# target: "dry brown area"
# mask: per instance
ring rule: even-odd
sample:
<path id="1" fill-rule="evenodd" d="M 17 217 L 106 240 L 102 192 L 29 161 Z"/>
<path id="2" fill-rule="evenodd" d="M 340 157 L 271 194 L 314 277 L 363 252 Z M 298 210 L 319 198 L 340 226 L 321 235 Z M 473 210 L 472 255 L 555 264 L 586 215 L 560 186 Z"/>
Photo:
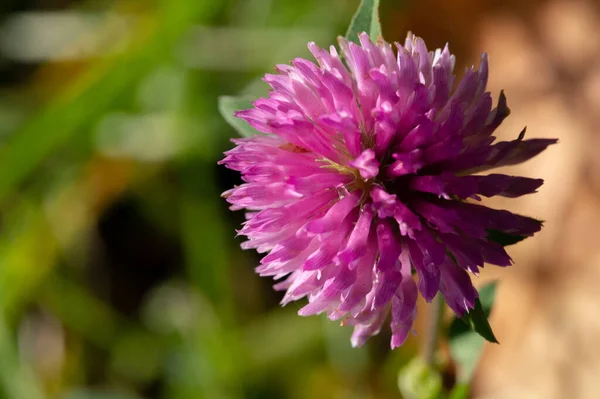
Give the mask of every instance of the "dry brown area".
<path id="1" fill-rule="evenodd" d="M 502 133 L 513 132 L 527 124 L 530 136 L 559 137 L 560 143 L 538 159 L 513 169 L 525 175 L 541 176 L 547 181 L 538 195 L 524 198 L 512 206 L 520 212 L 537 216 L 547 221 L 545 229 L 539 236 L 516 247 L 513 252 L 515 264 L 511 271 L 494 271 L 485 277 L 500 276 L 504 281 L 494 321 L 503 344 L 488 348 L 477 381 L 476 398 L 600 398 L 600 289 L 600 242 L 597 227 L 600 222 L 600 192 L 598 188 L 600 165 L 595 150 L 600 148 L 598 125 L 600 106 L 599 85 L 600 67 L 596 55 L 600 48 L 598 3 L 564 0 L 551 2 L 531 9 L 535 12 L 527 15 L 510 14 L 485 16 L 482 21 L 480 47 L 486 49 L 494 63 L 491 78 L 491 90 L 506 89 L 514 111 Z"/>

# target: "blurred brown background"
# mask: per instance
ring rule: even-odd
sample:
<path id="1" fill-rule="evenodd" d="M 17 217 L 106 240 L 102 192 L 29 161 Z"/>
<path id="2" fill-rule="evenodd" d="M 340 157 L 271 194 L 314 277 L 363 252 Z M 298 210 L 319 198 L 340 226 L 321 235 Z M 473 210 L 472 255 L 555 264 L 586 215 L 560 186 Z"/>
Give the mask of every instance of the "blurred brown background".
<path id="1" fill-rule="evenodd" d="M 429 45 L 449 41 L 462 60 L 474 61 L 477 53 L 487 51 L 490 57 L 490 92 L 505 90 L 512 113 L 500 129 L 500 137 L 513 138 L 523 126 L 527 126 L 527 137 L 557 137 L 560 142 L 532 161 L 506 170 L 527 176 L 545 178 L 545 183 L 538 194 L 516 200 L 492 200 L 491 204 L 541 218 L 546 221 L 543 231 L 533 239 L 523 242 L 510 250 L 516 265 L 507 270 L 487 269 L 480 280 L 500 279 L 501 285 L 492 322 L 502 345 L 487 347 L 475 383 L 475 396 L 481 398 L 600 398 L 600 317 L 600 235 L 598 228 L 600 221 L 600 130 L 600 63 L 597 56 L 600 46 L 600 2 L 589 0 L 523 1 L 458 1 L 428 1 L 408 3 L 406 9 L 385 17 L 384 26 L 397 38 L 408 28 L 424 36 Z"/>
<path id="2" fill-rule="evenodd" d="M 217 97 L 222 94 L 261 93 L 266 87 L 252 83 L 261 75 L 296 56 L 308 56 L 305 45 L 310 39 L 325 47 L 344 33 L 358 0 L 129 0 L 3 0 L 0 4 L 0 305 L 0 397 L 13 399 L 226 398 L 398 398 L 397 372 L 419 349 L 428 311 L 422 303 L 417 329 L 421 334 L 393 353 L 388 350 L 389 336 L 384 332 L 359 351 L 349 347 L 349 330 L 319 318 L 299 318 L 295 304 L 281 310 L 270 282 L 253 274 L 258 255 L 240 250 L 234 231 L 244 217 L 230 212 L 218 194 L 239 181 L 237 176 L 215 165 L 234 134 L 217 113 Z M 546 180 L 538 194 L 515 200 L 491 200 L 486 203 L 546 220 L 542 233 L 509 249 L 516 264 L 509 269 L 487 268 L 477 282 L 499 279 L 499 293 L 491 322 L 501 345 L 488 345 L 474 380 L 473 398 L 600 398 L 600 236 L 595 229 L 600 220 L 600 135 L 597 127 L 600 122 L 600 2 L 589 0 L 518 1 L 466 0 L 381 0 L 383 31 L 388 41 L 403 41 L 408 29 L 425 39 L 430 49 L 450 43 L 459 76 L 464 66 L 477 63 L 482 50 L 490 56 L 490 89 L 495 97 L 504 89 L 512 112 L 499 131 L 501 138 L 515 138 L 525 125 L 529 137 L 556 137 L 561 142 L 530 162 L 505 170 Z"/>

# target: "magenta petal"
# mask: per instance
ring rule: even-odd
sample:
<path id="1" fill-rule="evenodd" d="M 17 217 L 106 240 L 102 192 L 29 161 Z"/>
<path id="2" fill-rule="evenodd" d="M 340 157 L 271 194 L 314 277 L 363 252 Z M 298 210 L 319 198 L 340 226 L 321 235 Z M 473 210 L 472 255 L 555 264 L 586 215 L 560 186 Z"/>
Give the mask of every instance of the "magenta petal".
<path id="1" fill-rule="evenodd" d="M 324 216 L 318 219 L 315 219 L 306 224 L 305 229 L 311 233 L 318 234 L 328 232 L 334 230 L 342 221 L 354 208 L 357 204 L 360 196 L 356 193 L 347 196 L 336 202 L 327 212 Z"/>
<path id="2" fill-rule="evenodd" d="M 401 235 L 405 236 L 407 235 L 413 237 L 415 231 L 421 230 L 422 227 L 420 218 L 414 213 L 405 205 L 398 201 L 393 216 L 398 223 Z"/>
<path id="3" fill-rule="evenodd" d="M 503 92 L 501 91 L 498 99 L 498 103 L 496 107 L 488 116 L 488 120 L 486 126 L 485 134 L 491 134 L 502 122 L 510 113 L 510 110 L 507 105 L 507 101 L 505 96 Z"/>
<path id="4" fill-rule="evenodd" d="M 403 345 L 412 329 L 413 320 L 410 321 L 399 323 L 398 324 L 392 323 L 392 328 L 391 349 L 394 349 Z"/>
<path id="5" fill-rule="evenodd" d="M 558 141 L 554 139 L 538 139 L 522 140 L 518 139 L 514 141 L 499 143 L 494 146 L 496 150 L 492 155 L 487 165 L 498 167 L 499 166 L 506 166 L 521 163 L 537 155 L 546 149 L 550 145 L 554 144 Z"/>
<path id="6" fill-rule="evenodd" d="M 352 161 L 349 165 L 358 169 L 361 176 L 365 179 L 370 179 L 375 177 L 379 172 L 379 162 L 375 158 L 375 153 L 371 148 L 362 152 L 356 159 Z"/>
<path id="7" fill-rule="evenodd" d="M 351 114 L 345 111 L 332 114 L 328 114 L 320 117 L 319 120 L 320 125 L 330 128 L 336 132 L 341 133 L 345 145 L 348 150 L 350 155 L 354 157 L 358 156 L 362 152 L 361 139 L 361 134 L 359 128 Z"/>
<path id="8" fill-rule="evenodd" d="M 493 242 L 487 241 L 480 241 L 482 255 L 485 262 L 499 266 L 509 266 L 512 264 L 512 260 L 507 253 L 504 247 L 499 244 Z"/>
<path id="9" fill-rule="evenodd" d="M 543 183 L 543 179 L 535 179 L 497 174 L 492 174 L 485 176 L 456 176 L 448 173 L 440 175 L 417 176 L 410 181 L 410 187 L 415 190 L 423 192 L 428 192 L 450 200 L 450 194 L 463 198 L 474 197 L 476 193 L 488 197 L 492 197 L 496 195 L 513 198 L 528 194 L 534 193 Z"/>
<path id="10" fill-rule="evenodd" d="M 424 164 L 421 159 L 421 155 L 422 151 L 417 149 L 407 153 L 394 153 L 393 158 L 397 160 L 391 164 L 386 170 L 386 174 L 391 177 L 397 177 L 417 172 Z"/>
<path id="11" fill-rule="evenodd" d="M 298 237 L 294 235 L 283 240 L 273 248 L 269 254 L 264 257 L 261 261 L 262 265 L 274 261 L 287 261 L 292 259 L 297 256 L 302 251 L 307 248 L 313 237 Z"/>
<path id="12" fill-rule="evenodd" d="M 384 117 L 379 115 L 376 122 L 374 127 L 375 143 L 375 150 L 378 156 L 381 156 L 386 153 L 390 144 L 394 138 L 395 133 L 397 128 L 395 124 L 392 119 L 388 116 Z"/>
<path id="13" fill-rule="evenodd" d="M 287 291 L 280 303 L 284 306 L 290 302 L 298 300 L 304 297 L 316 289 L 319 285 L 319 281 L 315 272 L 306 272 L 296 271 L 289 275 L 287 279 L 280 283 L 274 285 L 275 290 L 287 290 Z"/>
<path id="14" fill-rule="evenodd" d="M 343 263 L 350 264 L 362 256 L 367 251 L 367 242 L 371 228 L 371 224 L 373 219 L 373 213 L 371 209 L 365 206 L 362 210 L 358 220 L 349 238 L 346 248 L 337 255 L 338 262 Z"/>
<path id="15" fill-rule="evenodd" d="M 368 338 L 379 333 L 384 322 L 387 317 L 387 313 L 385 309 L 381 309 L 375 312 L 374 311 L 372 318 L 367 322 L 363 324 L 357 324 L 354 329 L 351 339 L 351 343 L 352 347 L 360 347 L 364 345 Z"/>
<path id="16" fill-rule="evenodd" d="M 449 136 L 443 140 L 432 145 L 424 150 L 422 157 L 423 163 L 432 164 L 453 158 L 459 154 L 463 148 L 463 141 L 461 137 L 457 136 Z"/>
<path id="17" fill-rule="evenodd" d="M 347 267 L 340 267 L 337 275 L 334 277 L 326 281 L 320 293 L 315 297 L 310 299 L 309 303 L 298 311 L 298 315 L 305 316 L 321 313 L 329 308 L 332 303 L 336 303 L 335 300 L 339 301 L 339 297 L 343 291 L 351 287 L 356 280 L 356 270 L 351 270 Z"/>
<path id="18" fill-rule="evenodd" d="M 440 289 L 446 302 L 455 313 L 460 317 L 470 310 L 474 308 L 475 301 L 478 296 L 477 292 L 473 286 L 467 273 L 459 267 L 449 258 L 440 266 L 441 272 L 441 280 Z"/>
<path id="19" fill-rule="evenodd" d="M 426 219 L 428 223 L 438 231 L 442 233 L 455 233 L 457 226 L 461 221 L 457 211 L 451 207 L 446 208 L 437 203 L 435 203 L 428 201 L 417 201 L 413 206 L 416 211 Z M 484 229 L 481 229 L 481 233 L 485 234 Z"/>
<path id="20" fill-rule="evenodd" d="M 403 278 L 400 272 L 395 270 L 391 270 L 380 274 L 380 282 L 377 286 L 374 297 L 372 305 L 372 309 L 381 308 L 390 301 L 396 292 Z"/>
<path id="21" fill-rule="evenodd" d="M 323 193 L 304 198 L 287 205 L 280 207 L 270 207 L 259 212 L 253 217 L 246 222 L 240 233 L 246 235 L 258 232 L 262 233 L 267 232 L 277 232 L 295 223 L 302 222 L 308 217 L 332 201 L 337 197 L 334 192 L 323 192 Z"/>
<path id="22" fill-rule="evenodd" d="M 446 248 L 444 244 L 437 239 L 429 229 L 424 229 L 415 233 L 414 239 L 423 254 L 423 264 L 430 268 L 434 268 L 444 261 L 446 254 Z"/>
<path id="23" fill-rule="evenodd" d="M 389 194 L 383 189 L 379 187 L 372 187 L 370 195 L 373 202 L 373 207 L 377 212 L 378 218 L 385 218 L 393 216 L 396 211 L 397 207 L 397 202 L 396 195 Z"/>
<path id="24" fill-rule="evenodd" d="M 449 234 L 441 234 L 440 237 L 447 246 L 449 251 L 454 257 L 459 265 L 470 272 L 477 274 L 479 270 L 478 268 L 483 266 L 484 260 L 481 252 L 481 248 L 477 246 L 473 246 L 472 243 L 466 241 L 460 236 Z"/>
<path id="25" fill-rule="evenodd" d="M 402 251 L 402 247 L 399 239 L 392 226 L 390 221 L 386 220 L 381 220 L 377 222 L 376 232 L 377 236 L 377 243 L 380 256 L 377 265 L 377 270 L 384 272 L 391 270 L 393 270 L 398 260 L 398 257 Z"/>
<path id="26" fill-rule="evenodd" d="M 474 204 L 462 203 L 456 203 L 455 209 L 460 217 L 469 217 L 473 219 L 478 218 L 483 226 L 487 229 L 499 230 L 508 234 L 517 235 L 532 235 L 540 230 L 542 226 L 541 222 L 532 218 L 527 217 L 515 214 L 508 211 L 492 209 L 484 206 Z"/>
<path id="27" fill-rule="evenodd" d="M 413 321 L 416 315 L 416 308 L 417 290 L 413 280 L 410 276 L 405 276 L 400 287 L 392 300 L 392 322 L 391 320 L 392 336 L 391 345 L 392 349 L 403 344 L 412 328 Z"/>
<path id="28" fill-rule="evenodd" d="M 397 322 L 405 321 L 414 316 L 418 295 L 418 289 L 411 275 L 407 275 L 403 273 L 403 277 L 401 283 L 396 292 L 394 298 L 396 305 L 392 315 Z"/>
<path id="29" fill-rule="evenodd" d="M 536 139 L 524 140 L 518 139 L 511 142 L 500 142 L 489 147 L 476 148 L 473 152 L 467 152 L 445 163 L 441 166 L 449 170 L 473 173 L 477 173 L 498 167 L 518 164 L 526 161 L 534 157 L 546 149 L 550 145 L 557 143 L 557 139 Z"/>
<path id="30" fill-rule="evenodd" d="M 321 242 L 320 247 L 307 258 L 303 265 L 303 270 L 316 270 L 321 269 L 328 265 L 333 264 L 334 258 L 345 240 L 352 227 L 355 218 L 351 215 L 346 218 L 341 226 L 330 234 L 324 239 L 318 238 Z"/>
<path id="31" fill-rule="evenodd" d="M 417 126 L 407 134 L 398 147 L 399 150 L 407 152 L 433 143 L 434 139 L 434 134 L 435 124 L 427 118 L 422 118 Z"/>
<path id="32" fill-rule="evenodd" d="M 536 179 L 521 177 L 510 176 L 499 174 L 492 174 L 485 176 L 472 176 L 477 179 L 478 193 L 487 197 L 492 197 L 496 195 L 513 198 L 528 194 L 534 193 L 543 183 L 543 179 Z"/>
<path id="33" fill-rule="evenodd" d="M 477 189 L 476 182 L 472 180 L 472 176 L 467 176 L 467 180 L 462 179 L 462 184 L 454 184 L 459 187 L 456 189 L 451 188 L 451 183 L 459 180 L 462 178 L 447 174 L 440 175 L 435 175 L 417 176 L 411 180 L 410 185 L 411 189 L 422 192 L 431 193 L 449 200 L 451 194 L 457 195 L 462 198 L 467 198 L 476 193 Z M 456 193 L 460 191 L 460 195 Z"/>
<path id="34" fill-rule="evenodd" d="M 357 315 L 365 306 L 367 294 L 371 291 L 373 284 L 373 270 L 377 253 L 377 248 L 375 244 L 375 235 L 372 231 L 369 235 L 369 244 L 366 253 L 357 261 L 357 265 L 355 267 L 357 271 L 357 277 L 355 282 L 348 292 L 342 295 L 342 301 L 338 309 L 342 312 L 352 312 Z"/>
<path id="35" fill-rule="evenodd" d="M 407 243 L 412 263 L 418 275 L 418 285 L 419 291 L 425 300 L 429 302 L 435 297 L 439 289 L 440 273 L 438 268 L 427 262 L 422 251 L 414 240 L 407 240 Z"/>

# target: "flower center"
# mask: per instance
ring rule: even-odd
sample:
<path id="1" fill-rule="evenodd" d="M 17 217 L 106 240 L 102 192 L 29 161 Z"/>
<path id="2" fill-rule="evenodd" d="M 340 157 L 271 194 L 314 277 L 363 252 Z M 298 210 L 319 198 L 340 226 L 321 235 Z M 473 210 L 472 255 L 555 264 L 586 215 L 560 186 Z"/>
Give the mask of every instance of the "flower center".
<path id="1" fill-rule="evenodd" d="M 356 190 L 362 191 L 362 195 L 361 202 L 364 202 L 367 198 L 374 184 L 377 184 L 378 182 L 376 177 L 365 179 L 360 173 L 359 169 L 351 166 L 342 165 L 327 159 L 321 159 L 322 162 L 327 163 L 322 167 L 332 169 L 341 174 L 350 175 L 354 178 L 352 181 L 344 186 L 348 192 L 352 192 Z"/>

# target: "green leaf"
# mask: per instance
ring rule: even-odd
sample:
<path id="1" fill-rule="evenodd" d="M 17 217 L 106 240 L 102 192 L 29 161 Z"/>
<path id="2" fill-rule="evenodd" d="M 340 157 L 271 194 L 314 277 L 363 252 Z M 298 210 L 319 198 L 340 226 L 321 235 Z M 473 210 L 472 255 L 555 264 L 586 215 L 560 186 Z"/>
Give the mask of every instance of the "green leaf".
<path id="1" fill-rule="evenodd" d="M 469 395 L 470 387 L 470 385 L 466 383 L 458 383 L 451 391 L 449 397 L 449 399 L 468 399 Z"/>
<path id="2" fill-rule="evenodd" d="M 483 303 L 481 302 L 482 298 L 482 294 L 480 291 L 480 298 L 476 299 L 475 304 L 475 308 L 470 311 L 462 317 L 462 320 L 476 332 L 488 341 L 494 343 L 498 343 L 489 324 L 488 319 L 489 311 L 484 310 Z M 495 284 L 484 287 L 486 296 L 483 300 L 493 304 L 493 298 L 495 294 Z"/>
<path id="3" fill-rule="evenodd" d="M 491 229 L 487 230 L 488 234 L 487 239 L 491 241 L 499 244 L 503 246 L 513 245 L 527 238 L 527 236 L 516 235 L 512 235 L 496 230 Z"/>
<path id="4" fill-rule="evenodd" d="M 475 309 L 465 315 L 462 319 L 456 318 L 451 323 L 448 335 L 450 347 L 450 351 L 454 360 L 459 366 L 457 372 L 458 380 L 465 383 L 470 381 L 477 364 L 484 348 L 485 340 L 496 343 L 498 342 L 494 335 L 487 319 L 491 311 L 493 304 L 496 291 L 496 282 L 493 282 L 481 288 L 479 292 L 479 298 L 476 302 Z"/>
<path id="5" fill-rule="evenodd" d="M 490 317 L 489 316 L 491 312 L 495 298 L 497 285 L 497 281 L 493 281 L 483 286 L 479 291 L 479 301 L 480 301 L 486 316 Z"/>
<path id="6" fill-rule="evenodd" d="M 440 397 L 442 393 L 443 387 L 442 377 L 437 369 L 427 364 L 421 357 L 415 357 L 399 372 L 398 381 L 398 386 L 401 393 L 406 399 L 436 399 Z"/>
<path id="7" fill-rule="evenodd" d="M 234 116 L 234 112 L 245 109 L 248 109 L 252 107 L 251 100 L 245 97 L 221 96 L 220 95 L 218 107 L 221 114 L 228 123 L 231 126 L 243 137 L 250 137 L 257 134 L 261 134 L 257 130 L 251 127 L 248 123 L 241 119 Z"/>
<path id="8" fill-rule="evenodd" d="M 381 34 L 381 28 L 378 11 L 379 5 L 379 0 L 362 0 L 357 11 L 354 15 L 345 36 L 349 40 L 358 43 L 358 34 L 362 32 L 368 33 L 371 40 L 376 41 Z"/>

